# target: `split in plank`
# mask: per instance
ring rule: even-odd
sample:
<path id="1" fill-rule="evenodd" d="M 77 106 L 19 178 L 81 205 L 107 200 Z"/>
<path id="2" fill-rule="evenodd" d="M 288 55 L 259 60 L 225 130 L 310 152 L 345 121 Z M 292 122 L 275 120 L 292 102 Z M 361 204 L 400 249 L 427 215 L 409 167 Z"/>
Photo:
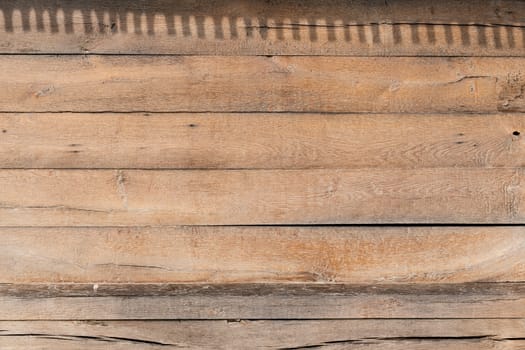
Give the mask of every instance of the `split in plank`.
<path id="1" fill-rule="evenodd" d="M 132 56 L 8 56 L 0 56 L 3 88 L 0 92 L 0 112 L 205 112 L 321 112 L 434 113 L 473 112 L 483 113 L 508 112 L 525 112 L 524 75 L 525 58 L 470 58 L 408 57 L 386 58 L 276 56 L 272 57 Z"/>

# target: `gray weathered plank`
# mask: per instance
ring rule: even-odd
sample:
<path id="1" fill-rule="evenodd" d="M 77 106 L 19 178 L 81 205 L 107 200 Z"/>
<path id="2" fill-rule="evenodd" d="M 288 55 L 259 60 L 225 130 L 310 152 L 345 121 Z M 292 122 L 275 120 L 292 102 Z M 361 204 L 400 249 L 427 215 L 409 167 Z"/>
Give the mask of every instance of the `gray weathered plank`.
<path id="1" fill-rule="evenodd" d="M 131 319 L 323 319 L 374 318 L 525 318 L 525 283 L 474 283 L 469 284 L 423 284 L 369 285 L 309 284 L 228 284 L 224 285 L 192 284 L 173 285 L 165 284 L 31 284 L 24 285 L 12 284 L 0 284 L 0 320 L 77 320 L 96 319 L 100 320 Z"/>

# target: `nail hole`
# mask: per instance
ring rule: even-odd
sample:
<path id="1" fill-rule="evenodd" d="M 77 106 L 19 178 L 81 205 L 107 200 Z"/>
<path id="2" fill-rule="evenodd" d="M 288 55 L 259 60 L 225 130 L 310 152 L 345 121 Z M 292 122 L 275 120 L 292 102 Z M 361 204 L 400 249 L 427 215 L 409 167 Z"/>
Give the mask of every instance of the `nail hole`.
<path id="1" fill-rule="evenodd" d="M 197 124 L 195 124 L 191 123 L 193 124 L 188 124 L 188 127 L 195 128 L 193 127 L 197 127 Z"/>
<path id="2" fill-rule="evenodd" d="M 3 128 L 2 133 L 6 133 L 7 131 L 8 130 L 4 129 Z"/>
<path id="3" fill-rule="evenodd" d="M 513 134 L 515 136 L 519 136 L 520 134 L 520 132 L 518 131 L 514 131 Z"/>

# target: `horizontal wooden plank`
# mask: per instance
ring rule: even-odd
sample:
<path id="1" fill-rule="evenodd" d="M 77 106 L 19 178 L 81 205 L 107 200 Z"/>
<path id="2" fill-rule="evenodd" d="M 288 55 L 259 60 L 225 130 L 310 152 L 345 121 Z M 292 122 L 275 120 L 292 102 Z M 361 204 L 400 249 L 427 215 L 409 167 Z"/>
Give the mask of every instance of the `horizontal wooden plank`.
<path id="1" fill-rule="evenodd" d="M 435 284 L 361 285 L 315 284 L 230 284 L 226 285 L 190 284 L 177 285 L 155 284 L 90 284 L 20 285 L 0 284 L 0 320 L 62 320 L 169 319 L 317 319 L 378 318 L 525 318 L 525 284 L 520 283 Z"/>
<path id="2" fill-rule="evenodd" d="M 136 111 L 167 112 L 372 112 L 442 113 L 465 112 L 493 113 L 499 111 L 525 112 L 525 98 L 522 92 L 525 82 L 522 72 L 525 58 L 416 58 L 404 57 L 392 58 L 322 57 L 209 57 L 187 56 L 26 56 L 0 56 L 3 89 L 0 94 L 0 112 L 101 112 L 105 111 L 124 112 Z"/>
<path id="3" fill-rule="evenodd" d="M 0 208 L 0 226 L 105 226 L 172 225 L 340 224 L 381 223 L 525 223 L 525 192 L 522 186 L 524 168 L 450 168 L 390 170 L 371 169 L 341 170 L 175 170 L 171 171 L 135 170 L 0 170 L 0 186 L 2 193 Z"/>
<path id="4" fill-rule="evenodd" d="M 252 0 L 177 1 L 159 0 L 133 3 L 123 0 L 110 1 L 56 0 L 51 1 L 5 0 L 0 4 L 0 53 L 92 53 L 252 55 L 402 55 L 463 55 L 522 56 L 525 45 L 525 22 L 523 18 L 525 7 L 521 1 L 506 0 L 481 4 L 474 0 L 432 2 L 395 0 L 353 1 L 334 0 L 326 1 L 281 1 L 263 2 Z"/>
<path id="5" fill-rule="evenodd" d="M 525 281 L 525 227 L 257 227 L 193 227 L 162 228 L 0 228 L 0 269 L 2 273 L 0 283 L 67 282 L 97 283 L 102 282 L 149 283 L 174 282 L 242 283 L 250 282 L 327 282 L 350 283 L 449 283 L 482 281 L 501 282 Z"/>
<path id="6" fill-rule="evenodd" d="M 126 168 L 179 169 L 188 168 L 213 169 L 276 169 L 343 168 L 488 167 L 525 167 L 525 149 L 521 133 L 525 131 L 525 116 L 514 114 L 488 115 L 369 115 L 349 114 L 343 115 L 293 114 L 82 114 L 59 113 L 55 114 L 0 114 L 0 168 Z"/>
<path id="7" fill-rule="evenodd" d="M 451 349 L 468 350 L 522 350 L 525 343 L 525 341 L 517 339 L 509 340 L 479 340 L 475 339 L 471 340 L 454 340 L 450 339 L 438 340 L 423 339 L 417 340 L 399 340 L 380 340 L 356 341 L 359 343 L 350 345 L 351 341 L 347 342 L 343 341 L 339 344 L 323 344 L 319 345 L 326 349 L 336 350 L 337 349 L 376 349 L 381 350 L 385 349 L 396 350 L 425 350 L 429 349 L 438 350 L 447 350 Z M 151 350 L 162 349 L 174 349 L 178 346 L 153 344 L 144 344 L 128 342 L 121 340 L 118 341 L 108 340 L 101 341 L 84 339 L 71 343 L 72 337 L 60 338 L 61 340 L 47 338 L 38 336 L 32 337 L 9 337 L 7 347 L 2 348 L 6 350 L 17 350 L 21 349 L 28 350 L 42 349 L 51 350 L 83 350 L 87 348 L 95 350 L 113 350 L 117 349 L 128 350 L 144 349 L 144 346 Z M 240 345 L 235 348 L 239 349 L 263 349 L 250 342 Z M 204 347 L 204 349 L 229 349 L 223 346 L 229 343 L 214 347 Z M 314 349 L 318 346 L 312 346 Z"/>
<path id="8" fill-rule="evenodd" d="M 438 350 L 489 350 L 522 350 L 525 343 L 525 341 L 517 339 L 507 340 L 452 339 L 434 340 L 430 339 L 408 340 L 386 340 L 373 340 L 363 341 L 357 340 L 357 344 L 354 344 L 350 341 L 342 341 L 338 344 L 320 344 L 325 349 L 335 350 L 362 349 L 374 349 L 381 350 L 385 349 L 394 350 L 425 350 L 429 349 Z M 83 350 L 87 348 L 95 350 L 113 350 L 117 349 L 126 350 L 134 350 L 147 348 L 152 350 L 163 349 L 177 349 L 178 346 L 154 344 L 143 344 L 130 342 L 123 340 L 105 340 L 87 339 L 77 340 L 72 337 L 65 337 L 57 339 L 47 338 L 44 336 L 34 336 L 30 337 L 11 337 L 7 339 L 7 347 L 3 347 L 4 350 L 43 350 L 61 350 L 65 349 L 70 350 Z M 239 344 L 235 349 L 263 349 L 252 342 L 248 342 L 243 344 Z M 228 343 L 215 347 L 198 347 L 198 349 L 227 349 Z M 312 348 L 318 348 L 315 344 Z M 303 349 L 302 346 L 297 349 Z"/>
<path id="9" fill-rule="evenodd" d="M 334 348 L 338 346 L 369 349 L 477 349 L 522 349 L 524 344 L 525 319 L 502 319 L 394 320 L 356 320 L 250 321 L 246 320 L 238 321 L 6 321 L 0 322 L 0 347 L 5 350 L 32 350 L 52 349 L 59 350 L 102 349 L 106 350 L 127 349 L 177 349 L 181 348 L 208 349 L 299 349 L 311 347 Z"/>

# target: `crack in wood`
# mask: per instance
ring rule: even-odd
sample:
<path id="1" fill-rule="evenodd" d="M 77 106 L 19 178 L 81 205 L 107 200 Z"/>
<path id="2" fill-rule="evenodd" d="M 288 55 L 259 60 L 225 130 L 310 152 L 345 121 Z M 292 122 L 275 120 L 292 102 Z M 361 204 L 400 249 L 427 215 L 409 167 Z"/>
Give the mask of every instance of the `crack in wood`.
<path id="1" fill-rule="evenodd" d="M 151 269 L 157 269 L 169 271 L 172 271 L 172 269 L 165 267 L 153 265 L 149 265 L 131 264 L 110 263 L 109 263 L 102 263 L 98 264 L 94 264 L 93 266 L 102 267 L 121 267 L 130 268 Z"/>
<path id="2" fill-rule="evenodd" d="M 17 205 L 0 204 L 0 209 L 23 210 L 41 209 L 58 210 L 84 211 L 85 212 L 109 213 L 116 210 L 102 210 L 96 209 L 80 208 L 61 205 L 46 205 L 24 206 L 15 206 Z"/>
<path id="3" fill-rule="evenodd" d="M 415 336 L 393 337 L 365 337 L 361 338 L 326 341 L 321 343 L 290 347 L 282 347 L 278 350 L 294 350 L 318 348 L 336 344 L 376 344 L 387 341 L 414 342 L 419 342 L 424 341 L 431 342 L 454 341 L 473 341 L 488 340 L 496 342 L 505 341 L 517 341 L 524 340 L 525 338 L 517 337 L 499 337 L 496 335 L 478 335 L 474 336 Z"/>
<path id="4" fill-rule="evenodd" d="M 75 335 L 64 334 L 30 333 L 12 333 L 4 334 L 0 333 L 0 337 L 32 337 L 50 339 L 68 341 L 90 341 L 88 340 L 103 342 L 119 342 L 141 344 L 145 345 L 166 346 L 177 346 L 176 344 L 166 343 L 155 341 L 143 339 L 135 338 L 117 337 L 111 336 L 97 336 Z"/>
<path id="5" fill-rule="evenodd" d="M 463 81 L 473 80 L 482 79 L 491 79 L 496 80 L 497 78 L 492 76 L 484 75 L 466 75 L 462 76 L 457 79 L 446 83 L 446 85 L 450 84 L 454 84 L 459 83 Z"/>
<path id="6" fill-rule="evenodd" d="M 274 24 L 254 25 L 248 25 L 244 26 L 244 29 L 261 29 L 265 30 L 272 29 L 283 29 L 287 30 L 292 29 L 296 29 L 299 27 L 330 28 L 338 28 L 363 27 L 384 25 L 393 26 L 403 25 L 414 26 L 430 26 L 453 27 L 481 27 L 496 28 L 500 27 L 505 28 L 525 28 L 525 25 L 517 24 L 480 23 L 452 23 L 430 22 L 392 21 L 367 21 L 369 22 L 334 24 L 310 23 L 304 23 L 296 22 L 284 23 L 281 25 Z"/>

